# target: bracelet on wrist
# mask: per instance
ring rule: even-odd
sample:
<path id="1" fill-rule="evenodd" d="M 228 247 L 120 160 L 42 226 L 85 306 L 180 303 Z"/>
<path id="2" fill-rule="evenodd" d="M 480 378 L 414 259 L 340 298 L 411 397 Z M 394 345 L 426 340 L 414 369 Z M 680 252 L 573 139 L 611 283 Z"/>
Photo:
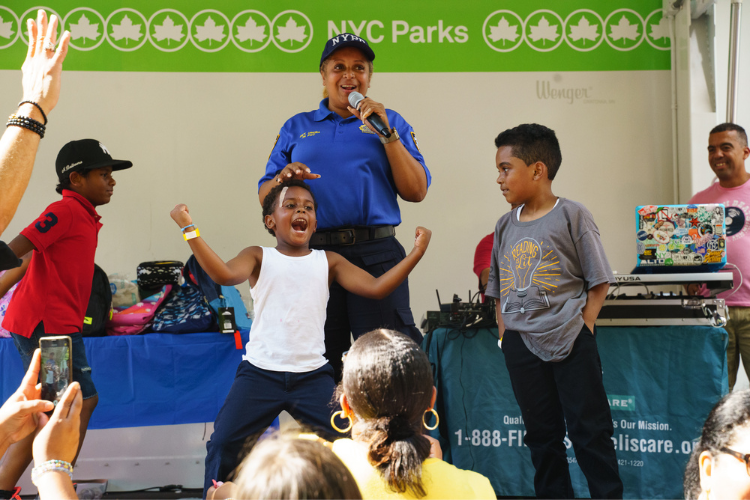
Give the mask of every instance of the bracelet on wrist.
<path id="1" fill-rule="evenodd" d="M 38 134 L 42 138 L 44 137 L 46 128 L 42 123 L 29 117 L 12 114 L 9 118 L 8 122 L 6 123 L 6 127 L 11 126 L 16 126 L 28 129 Z"/>
<path id="2" fill-rule="evenodd" d="M 49 460 L 33 468 L 31 476 L 32 483 L 37 486 L 37 481 L 44 473 L 55 471 L 62 472 L 66 472 L 72 481 L 73 477 L 73 466 L 68 462 L 60 460 Z"/>
<path id="3" fill-rule="evenodd" d="M 183 231 L 188 228 L 192 227 L 196 227 L 195 226 L 194 224 L 190 224 L 181 228 L 181 231 Z"/>
<path id="4" fill-rule="evenodd" d="M 48 122 L 47 116 L 39 104 L 33 101 L 27 100 L 26 101 L 22 101 L 18 104 L 18 108 L 24 104 L 31 104 L 37 108 L 40 112 L 44 120 L 44 125 L 46 126 Z"/>
<path id="5" fill-rule="evenodd" d="M 199 237 L 200 235 L 198 228 L 195 228 L 195 230 L 187 233 L 183 233 L 183 237 L 185 241 L 186 241 Z"/>

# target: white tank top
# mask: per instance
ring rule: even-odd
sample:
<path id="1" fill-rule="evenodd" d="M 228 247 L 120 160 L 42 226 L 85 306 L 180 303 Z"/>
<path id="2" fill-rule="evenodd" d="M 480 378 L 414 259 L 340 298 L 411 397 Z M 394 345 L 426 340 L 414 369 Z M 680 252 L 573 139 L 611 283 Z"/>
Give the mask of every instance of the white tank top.
<path id="1" fill-rule="evenodd" d="M 326 364 L 324 337 L 324 328 L 327 302 L 329 297 L 328 276 L 328 263 L 325 251 L 314 250 L 306 256 L 294 257 L 283 255 L 274 248 L 262 247 L 263 259 L 257 283 L 251 290 L 255 314 L 243 359 L 264 370 L 301 373 L 315 370 Z"/>

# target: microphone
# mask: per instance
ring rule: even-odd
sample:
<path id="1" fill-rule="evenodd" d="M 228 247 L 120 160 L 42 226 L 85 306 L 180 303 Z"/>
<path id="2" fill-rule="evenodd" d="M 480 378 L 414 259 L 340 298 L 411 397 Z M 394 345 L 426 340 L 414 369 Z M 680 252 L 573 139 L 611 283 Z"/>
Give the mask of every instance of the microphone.
<path id="1" fill-rule="evenodd" d="M 392 134 L 385 124 L 380 116 L 374 113 L 373 113 L 365 119 L 376 129 L 376 131 L 387 138 L 390 138 Z M 349 102 L 352 107 L 359 110 L 359 105 L 365 97 L 360 92 L 351 92 L 348 97 Z"/>

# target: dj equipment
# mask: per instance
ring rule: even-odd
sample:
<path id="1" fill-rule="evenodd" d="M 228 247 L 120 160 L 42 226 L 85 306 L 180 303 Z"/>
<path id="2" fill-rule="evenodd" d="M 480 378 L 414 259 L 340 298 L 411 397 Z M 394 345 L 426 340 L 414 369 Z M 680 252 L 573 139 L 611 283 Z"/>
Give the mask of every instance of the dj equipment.
<path id="1" fill-rule="evenodd" d="M 606 299 L 598 317 L 596 324 L 600 326 L 654 326 L 677 325 L 708 325 L 721 328 L 727 323 L 728 311 L 723 299 L 716 298 L 717 294 L 731 289 L 733 285 L 733 276 L 731 272 L 709 273 L 651 274 L 615 275 L 617 284 L 611 294 Z M 695 283 L 705 285 L 710 297 L 695 296 L 683 293 L 682 287 Z M 653 292 L 648 287 L 667 286 L 679 286 L 679 292 Z M 644 287 L 642 292 L 633 287 Z"/>
<path id="2" fill-rule="evenodd" d="M 463 330 L 470 328 L 488 328 L 497 327 L 497 320 L 494 299 L 491 299 L 484 303 L 479 302 L 479 293 L 473 295 L 469 290 L 470 302 L 464 302 L 457 294 L 453 294 L 453 301 L 445 304 L 441 302 L 439 292 L 436 290 L 440 311 L 427 311 L 421 322 L 421 327 L 425 334 L 441 327 Z"/>

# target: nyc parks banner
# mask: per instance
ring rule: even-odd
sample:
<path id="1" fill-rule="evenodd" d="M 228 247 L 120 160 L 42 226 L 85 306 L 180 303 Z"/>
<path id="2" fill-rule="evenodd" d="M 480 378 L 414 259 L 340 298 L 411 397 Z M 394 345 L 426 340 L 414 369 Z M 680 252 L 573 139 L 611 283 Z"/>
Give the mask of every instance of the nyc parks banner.
<path id="1" fill-rule="evenodd" d="M 28 0 L 0 0 L 0 69 L 19 69 L 27 48 L 26 22 L 40 7 L 59 16 L 63 29 L 71 31 L 71 53 L 65 64 L 67 70 L 165 72 L 316 72 L 325 40 L 345 31 L 367 39 L 376 54 L 375 69 L 381 72 L 604 71 L 670 69 L 670 41 L 668 24 L 661 11 L 661 0 L 503 0 L 381 0 L 377 2 L 333 3 L 316 0 L 224 0 L 218 3 L 205 0 L 96 0 L 43 0 L 38 6 Z"/>

